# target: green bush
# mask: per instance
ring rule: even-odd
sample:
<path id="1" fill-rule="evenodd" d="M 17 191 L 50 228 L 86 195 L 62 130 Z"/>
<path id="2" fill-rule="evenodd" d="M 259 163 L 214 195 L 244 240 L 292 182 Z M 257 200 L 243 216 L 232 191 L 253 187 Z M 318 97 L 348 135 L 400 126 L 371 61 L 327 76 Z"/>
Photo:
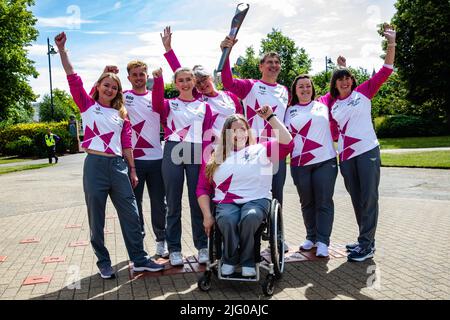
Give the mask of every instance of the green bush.
<path id="1" fill-rule="evenodd" d="M 47 149 L 44 137 L 47 132 L 47 128 L 50 128 L 53 133 L 59 136 L 62 139 L 56 143 L 56 152 L 60 154 L 64 153 L 69 149 L 71 141 L 68 129 L 68 122 L 65 121 L 57 123 L 52 122 L 50 123 L 23 123 L 0 129 L 0 153 L 11 155 L 26 156 L 31 156 L 43 158 L 47 157 Z M 23 153 L 11 154 L 11 150 L 6 147 L 8 143 L 13 143 L 20 140 L 22 137 L 26 137 L 32 141 L 32 145 Z"/>
<path id="2" fill-rule="evenodd" d="M 437 123 L 434 121 L 415 116 L 403 115 L 394 115 L 390 116 L 378 117 L 374 120 L 376 135 L 381 138 L 392 137 L 409 137 L 432 136 L 445 134 L 446 130 L 444 125 L 441 123 Z"/>
<path id="3" fill-rule="evenodd" d="M 16 155 L 27 156 L 31 156 L 33 152 L 33 143 L 34 143 L 32 139 L 26 136 L 20 136 L 18 140 L 13 141 L 6 143 L 5 148 L 5 154 L 8 155 Z"/>

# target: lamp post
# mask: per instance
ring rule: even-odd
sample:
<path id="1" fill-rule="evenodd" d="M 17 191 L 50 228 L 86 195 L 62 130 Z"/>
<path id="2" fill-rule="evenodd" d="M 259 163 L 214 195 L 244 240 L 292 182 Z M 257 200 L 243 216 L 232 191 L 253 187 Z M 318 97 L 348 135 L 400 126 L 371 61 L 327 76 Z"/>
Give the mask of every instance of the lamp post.
<path id="1" fill-rule="evenodd" d="M 48 57 L 49 69 L 50 87 L 51 113 L 51 119 L 54 120 L 54 107 L 53 103 L 52 84 L 51 63 L 51 55 L 57 54 L 57 53 L 52 45 L 50 45 L 49 38 L 47 38 L 48 51 L 47 53 Z"/>
<path id="2" fill-rule="evenodd" d="M 325 59 L 325 60 L 326 71 L 325 76 L 328 81 L 328 65 L 332 63 L 332 62 L 331 58 L 330 58 L 326 56 Z"/>

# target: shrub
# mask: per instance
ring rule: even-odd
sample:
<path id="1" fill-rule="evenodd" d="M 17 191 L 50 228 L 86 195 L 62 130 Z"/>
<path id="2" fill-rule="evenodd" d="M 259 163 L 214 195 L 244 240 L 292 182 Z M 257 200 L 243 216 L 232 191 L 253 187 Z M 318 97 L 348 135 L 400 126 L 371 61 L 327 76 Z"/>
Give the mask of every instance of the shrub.
<path id="1" fill-rule="evenodd" d="M 409 137 L 442 135 L 446 133 L 445 126 L 441 123 L 437 123 L 434 121 L 415 116 L 403 115 L 394 115 L 390 116 L 387 116 L 375 118 L 374 123 L 377 136 L 381 138 L 388 137 Z"/>
<path id="2" fill-rule="evenodd" d="M 32 139 L 26 136 L 20 136 L 18 140 L 13 141 L 6 143 L 5 148 L 5 154 L 8 155 L 12 155 L 31 156 L 33 153 L 33 145 L 34 143 Z"/>
<path id="3" fill-rule="evenodd" d="M 47 151 L 44 137 L 47 132 L 47 128 L 50 128 L 52 132 L 60 137 L 61 139 L 56 145 L 56 152 L 61 154 L 66 152 L 66 151 L 70 146 L 70 136 L 68 130 L 68 122 L 66 121 L 56 123 L 24 123 L 6 127 L 6 128 L 0 130 L 0 153 L 6 153 L 11 154 L 6 149 L 6 145 L 9 143 L 18 141 L 22 137 L 26 137 L 32 140 L 32 145 L 25 154 L 15 154 L 13 155 L 26 156 L 33 156 L 45 158 L 47 154 Z"/>

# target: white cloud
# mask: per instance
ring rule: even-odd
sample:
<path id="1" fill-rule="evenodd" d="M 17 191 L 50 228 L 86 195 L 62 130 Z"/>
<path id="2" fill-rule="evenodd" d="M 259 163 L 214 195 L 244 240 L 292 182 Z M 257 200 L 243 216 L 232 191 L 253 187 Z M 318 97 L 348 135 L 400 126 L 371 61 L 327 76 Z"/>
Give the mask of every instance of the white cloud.
<path id="1" fill-rule="evenodd" d="M 121 8 L 122 6 L 121 2 L 120 1 L 115 3 L 113 8 L 115 9 L 113 10 L 117 10 Z"/>
<path id="2" fill-rule="evenodd" d="M 43 56 L 47 54 L 47 49 L 48 51 L 47 45 L 33 44 L 33 45 L 27 48 L 28 52 L 30 56 Z"/>
<path id="3" fill-rule="evenodd" d="M 39 27 L 55 27 L 67 29 L 78 29 L 81 24 L 91 24 L 98 23 L 98 21 L 90 20 L 84 20 L 78 17 L 68 16 L 63 16 L 59 17 L 48 18 L 42 17 L 37 17 L 38 20 L 37 25 Z"/>

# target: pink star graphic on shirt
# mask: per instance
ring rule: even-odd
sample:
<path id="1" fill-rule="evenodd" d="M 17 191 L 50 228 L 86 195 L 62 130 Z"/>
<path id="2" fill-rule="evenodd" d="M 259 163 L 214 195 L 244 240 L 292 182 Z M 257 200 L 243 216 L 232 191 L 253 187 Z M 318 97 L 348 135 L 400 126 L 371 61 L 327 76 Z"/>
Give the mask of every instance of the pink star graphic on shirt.
<path id="1" fill-rule="evenodd" d="M 257 99 L 255 103 L 255 107 L 254 109 L 250 106 L 248 104 L 246 110 L 247 114 L 246 114 L 248 122 L 250 127 L 252 127 L 253 122 L 255 117 L 257 114 L 255 110 L 258 110 L 260 107 L 258 101 Z"/>
<path id="2" fill-rule="evenodd" d="M 350 120 L 348 120 L 344 126 L 340 133 L 343 140 L 343 151 L 339 154 L 340 160 L 341 161 L 343 161 L 349 159 L 350 157 L 355 151 L 354 149 L 350 148 L 350 146 L 362 140 L 357 138 L 351 137 L 346 135 L 347 127 L 348 124 Z"/>
<path id="3" fill-rule="evenodd" d="M 179 137 L 182 142 L 185 138 L 191 126 L 191 125 L 188 126 L 178 131 L 175 125 L 173 119 L 171 123 L 171 128 L 168 127 L 169 133 L 169 135 L 175 134 L 179 136 Z"/>
<path id="4" fill-rule="evenodd" d="M 228 201 L 233 201 L 237 199 L 243 199 L 243 198 L 235 194 L 228 192 L 229 189 L 232 181 L 233 175 L 232 175 L 225 180 L 219 185 L 217 186 L 217 190 L 218 189 L 225 194 L 224 200 L 223 198 L 221 201 L 221 202 Z"/>
<path id="5" fill-rule="evenodd" d="M 83 145 L 85 148 L 89 148 L 89 147 L 92 142 L 94 138 L 98 137 L 103 141 L 104 151 L 105 152 L 110 153 L 114 153 L 109 147 L 109 145 L 113 136 L 114 136 L 114 132 L 112 131 L 104 134 L 100 134 L 100 132 L 97 126 L 95 120 L 94 123 L 94 128 L 92 129 L 88 126 L 86 126 L 85 131 L 85 135 L 83 141 Z"/>
<path id="6" fill-rule="evenodd" d="M 292 124 L 290 125 L 294 140 L 296 136 L 300 135 L 303 143 L 303 147 L 300 155 L 292 158 L 291 161 L 302 167 L 315 158 L 315 157 L 310 151 L 314 150 L 318 148 L 322 147 L 322 145 L 312 140 L 307 138 L 312 122 L 312 118 L 298 131 Z"/>

